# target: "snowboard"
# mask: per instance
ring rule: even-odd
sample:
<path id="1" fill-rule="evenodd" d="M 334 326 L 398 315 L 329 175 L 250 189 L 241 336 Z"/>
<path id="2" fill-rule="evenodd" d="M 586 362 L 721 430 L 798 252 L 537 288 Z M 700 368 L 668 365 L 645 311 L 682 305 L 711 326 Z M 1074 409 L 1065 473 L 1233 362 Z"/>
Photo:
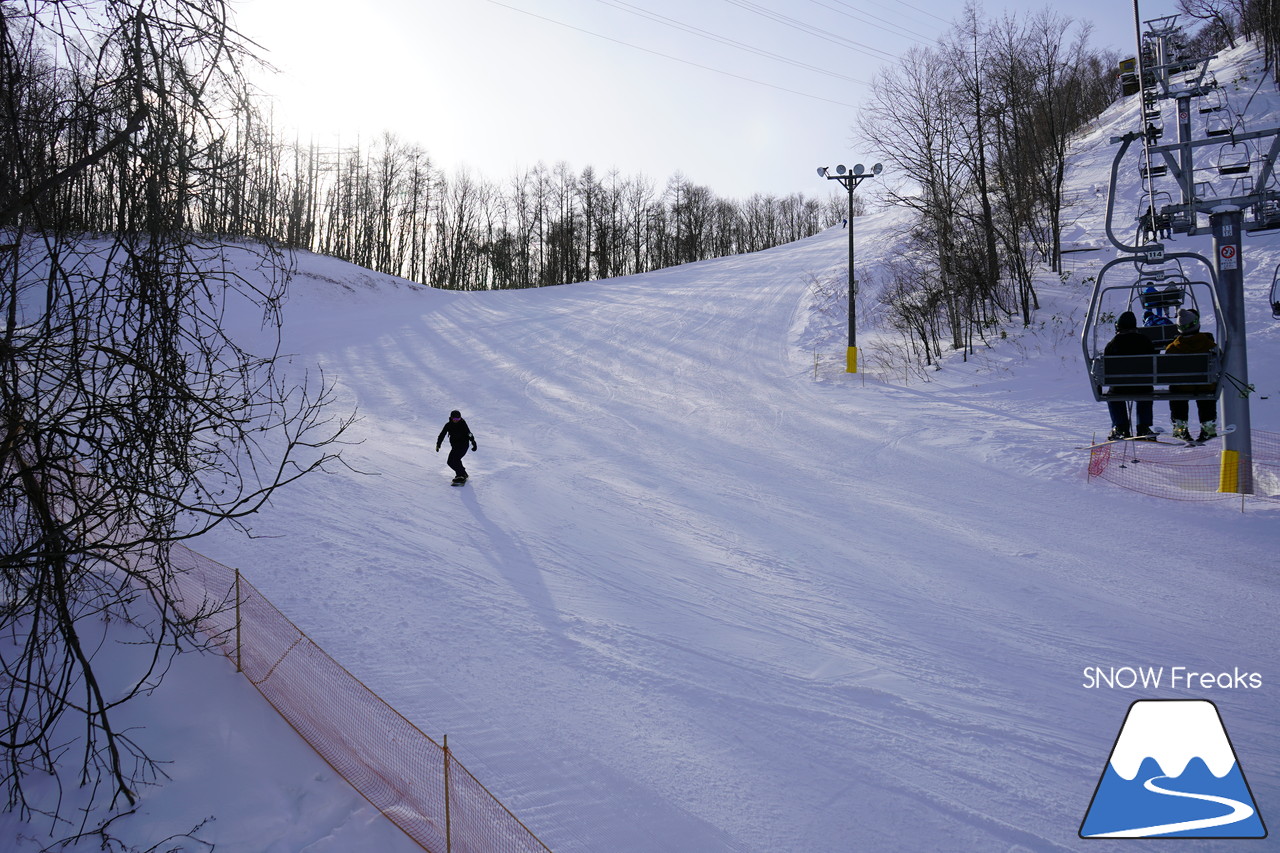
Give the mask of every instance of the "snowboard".
<path id="1" fill-rule="evenodd" d="M 468 478 L 460 477 L 456 477 L 451 481 L 451 485 L 457 487 L 463 486 L 466 482 Z"/>
<path id="2" fill-rule="evenodd" d="M 1154 439 L 1150 436 L 1108 440 L 1080 447 L 1076 449 L 1093 449 L 1110 445 L 1131 442 L 1155 443 L 1181 447 L 1199 447 L 1210 441 L 1235 431 L 1236 425 L 1226 425 L 1218 431 L 1214 437 L 1201 441 L 1194 439 L 1183 439 L 1170 436 L 1169 440 L 1163 440 L 1164 432 L 1163 428 L 1153 427 L 1153 433 L 1158 437 Z"/>
<path id="3" fill-rule="evenodd" d="M 1227 425 L 1218 430 L 1215 436 L 1206 439 L 1202 441 L 1197 439 L 1178 439 L 1185 447 L 1195 447 L 1202 446 L 1207 442 L 1231 433 L 1235 431 L 1236 425 Z"/>

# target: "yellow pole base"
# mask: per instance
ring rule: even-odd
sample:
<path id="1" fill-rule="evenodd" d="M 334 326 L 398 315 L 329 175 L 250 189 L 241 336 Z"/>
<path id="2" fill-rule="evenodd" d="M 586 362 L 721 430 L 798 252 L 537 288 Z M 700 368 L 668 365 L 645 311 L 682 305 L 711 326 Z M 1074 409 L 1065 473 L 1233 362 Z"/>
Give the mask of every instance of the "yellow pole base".
<path id="1" fill-rule="evenodd" d="M 847 347 L 847 367 L 846 372 L 851 373 L 857 373 L 857 347 Z"/>
<path id="2" fill-rule="evenodd" d="M 1240 491 L 1240 463 L 1238 451 L 1225 449 L 1221 451 L 1220 472 L 1220 482 L 1219 491 L 1225 493 L 1236 493 Z"/>

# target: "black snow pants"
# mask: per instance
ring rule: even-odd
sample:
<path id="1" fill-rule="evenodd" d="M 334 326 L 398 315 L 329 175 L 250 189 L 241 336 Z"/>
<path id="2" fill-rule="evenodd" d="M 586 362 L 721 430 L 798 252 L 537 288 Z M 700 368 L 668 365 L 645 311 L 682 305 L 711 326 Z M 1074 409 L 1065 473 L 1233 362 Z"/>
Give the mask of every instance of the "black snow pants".
<path id="1" fill-rule="evenodd" d="M 466 470 L 462 463 L 462 458 L 468 451 L 468 446 L 465 442 L 461 444 L 451 444 L 447 464 L 455 473 L 459 477 L 466 478 L 468 475 Z"/>

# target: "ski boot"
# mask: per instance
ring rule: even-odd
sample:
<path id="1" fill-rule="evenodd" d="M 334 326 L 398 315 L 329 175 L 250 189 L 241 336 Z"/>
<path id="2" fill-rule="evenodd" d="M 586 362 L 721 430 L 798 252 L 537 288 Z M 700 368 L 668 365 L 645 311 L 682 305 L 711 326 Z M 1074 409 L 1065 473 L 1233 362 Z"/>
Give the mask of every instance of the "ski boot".
<path id="1" fill-rule="evenodd" d="M 1130 433 L 1128 429 L 1123 429 L 1119 427 L 1113 427 L 1108 436 L 1108 441 L 1116 441 L 1130 438 Z"/>
<path id="2" fill-rule="evenodd" d="M 1188 427 L 1188 421 L 1184 420 L 1175 420 L 1173 424 L 1172 436 L 1177 439 L 1185 441 L 1191 441 L 1192 439 Z"/>
<path id="3" fill-rule="evenodd" d="M 1201 429 L 1197 439 L 1198 442 L 1204 442 L 1217 437 L 1216 421 L 1208 421 L 1201 424 Z"/>
<path id="4" fill-rule="evenodd" d="M 1157 441 L 1157 434 L 1151 430 L 1150 425 L 1143 425 L 1139 424 L 1137 428 L 1135 438 L 1135 440 L 1148 441 Z"/>

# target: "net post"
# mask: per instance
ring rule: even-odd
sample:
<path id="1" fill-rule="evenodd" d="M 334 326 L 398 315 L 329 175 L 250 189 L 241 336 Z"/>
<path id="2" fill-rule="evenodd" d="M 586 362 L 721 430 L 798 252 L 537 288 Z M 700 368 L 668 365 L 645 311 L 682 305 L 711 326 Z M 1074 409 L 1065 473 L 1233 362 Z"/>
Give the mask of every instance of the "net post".
<path id="1" fill-rule="evenodd" d="M 446 842 L 446 853 L 451 853 L 452 849 L 451 827 L 450 788 L 450 754 L 447 739 L 447 733 L 443 737 L 444 773 L 444 795 Z"/>
<path id="2" fill-rule="evenodd" d="M 236 664 L 237 672 L 243 672 L 242 666 L 241 647 L 241 575 L 240 570 L 236 567 L 234 578 L 235 614 L 235 636 Z"/>

